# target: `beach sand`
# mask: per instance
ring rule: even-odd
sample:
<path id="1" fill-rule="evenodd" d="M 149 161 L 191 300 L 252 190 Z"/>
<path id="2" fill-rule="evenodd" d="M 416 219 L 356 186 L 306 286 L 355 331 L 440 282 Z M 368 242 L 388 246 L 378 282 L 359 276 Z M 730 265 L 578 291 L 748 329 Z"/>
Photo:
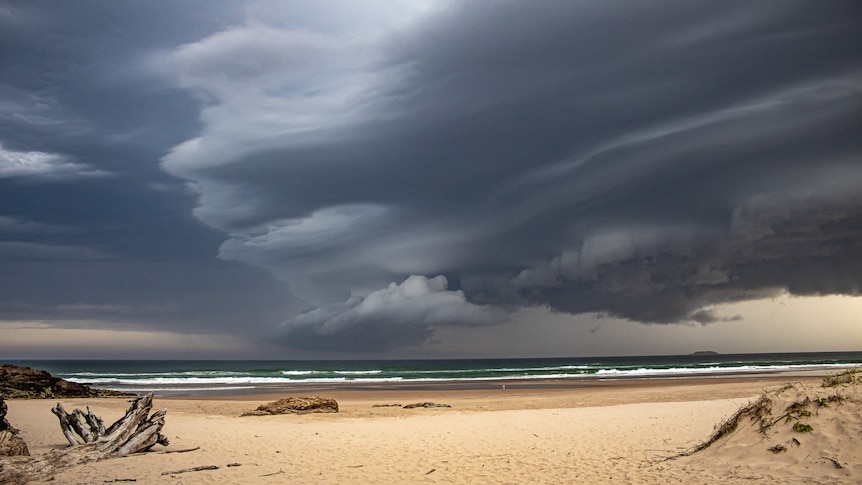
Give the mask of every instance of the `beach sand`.
<path id="1" fill-rule="evenodd" d="M 350 484 L 361 483 L 751 483 L 858 483 L 862 478 L 862 438 L 857 403 L 843 402 L 842 407 L 858 416 L 832 416 L 829 428 L 820 423 L 801 440 L 809 442 L 817 435 L 829 434 L 831 453 L 842 466 L 821 457 L 770 453 L 766 448 L 788 437 L 752 437 L 739 431 L 741 438 L 688 457 L 663 461 L 706 440 L 721 421 L 760 395 L 763 389 L 793 382 L 798 388 L 820 388 L 820 377 L 767 376 L 738 378 L 636 380 L 521 386 L 515 382 L 483 389 L 398 388 L 326 389 L 316 391 L 198 398 L 156 398 L 154 409 L 168 408 L 165 432 L 172 444 L 145 454 L 88 464 L 57 474 L 54 483 L 99 484 L 133 479 L 139 484 L 258 483 Z M 9 421 L 20 430 L 34 455 L 67 445 L 54 416 L 49 412 L 54 400 L 9 400 Z M 305 393 L 338 399 L 340 413 L 239 417 L 243 413 L 275 399 Z M 123 399 L 63 399 L 65 409 L 89 406 L 109 423 L 121 416 L 129 404 Z M 450 408 L 375 407 L 384 404 L 424 402 L 448 403 Z M 219 469 L 173 474 L 166 472 L 213 465 Z M 168 454 L 162 452 L 200 447 L 195 451 Z"/>

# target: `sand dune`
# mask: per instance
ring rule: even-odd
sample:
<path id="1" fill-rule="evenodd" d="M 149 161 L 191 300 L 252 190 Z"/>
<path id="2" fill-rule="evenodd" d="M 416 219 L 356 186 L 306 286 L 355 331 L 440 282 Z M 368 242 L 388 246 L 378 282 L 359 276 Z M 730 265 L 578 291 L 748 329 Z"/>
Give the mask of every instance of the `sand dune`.
<path id="1" fill-rule="evenodd" d="M 737 478 L 741 480 L 764 479 L 774 482 L 789 481 L 803 483 L 858 483 L 862 478 L 862 380 L 857 385 L 841 384 L 831 386 L 791 383 L 763 393 L 751 406 L 733 420 L 738 423 L 733 431 L 701 451 L 679 460 L 679 464 L 685 469 L 711 479 Z"/>

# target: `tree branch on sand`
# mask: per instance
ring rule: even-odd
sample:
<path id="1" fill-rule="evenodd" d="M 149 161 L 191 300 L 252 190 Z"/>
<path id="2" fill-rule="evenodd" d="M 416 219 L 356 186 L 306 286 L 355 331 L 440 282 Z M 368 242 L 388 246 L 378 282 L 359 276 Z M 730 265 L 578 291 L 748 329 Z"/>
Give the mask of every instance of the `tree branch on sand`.
<path id="1" fill-rule="evenodd" d="M 153 392 L 134 401 L 123 417 L 107 428 L 103 425 L 102 420 L 88 409 L 86 413 L 77 408 L 71 413 L 67 413 L 60 403 L 51 410 L 59 418 L 62 431 L 70 443 L 70 447 L 60 450 L 54 450 L 43 455 L 35 457 L 14 457 L 0 463 L 0 483 L 24 483 L 35 480 L 48 480 L 55 474 L 66 468 L 106 459 L 127 456 L 131 454 L 147 451 L 156 444 L 168 445 L 168 439 L 160 432 L 164 424 L 166 408 L 149 415 L 152 406 Z"/>

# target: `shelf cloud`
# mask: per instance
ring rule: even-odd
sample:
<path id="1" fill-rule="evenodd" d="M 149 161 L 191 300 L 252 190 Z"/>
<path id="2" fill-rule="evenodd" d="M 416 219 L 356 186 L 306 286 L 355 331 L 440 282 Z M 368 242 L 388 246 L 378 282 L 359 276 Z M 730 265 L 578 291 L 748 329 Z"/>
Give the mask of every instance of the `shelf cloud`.
<path id="1" fill-rule="evenodd" d="M 859 295 L 862 287 L 862 57 L 862 17 L 855 3 L 661 1 L 644 3 L 578 2 L 364 2 L 362 7 L 311 2 L 211 2 L 204 15 L 195 4 L 159 3 L 170 15 L 140 5 L 104 7 L 104 19 L 130 31 L 120 42 L 84 12 L 67 12 L 93 33 L 65 32 L 58 16 L 27 5 L 7 7 L 0 16 L 1 36 L 18 50 L 4 55 L 4 64 L 18 67 L 0 75 L 0 179 L 17 203 L 0 208 L 1 251 L 19 256 L 112 258 L 99 264 L 139 268 L 133 261 L 195 259 L 194 271 L 222 277 L 207 281 L 208 293 L 229 307 L 232 284 L 244 305 L 265 285 L 252 318 L 232 309 L 230 318 L 253 321 L 254 332 L 295 350 L 377 352 L 423 345 L 442 327 L 495 327 L 523 309 L 540 307 L 556 313 L 605 315 L 646 323 L 716 323 L 745 317 L 715 313 L 715 306 L 778 295 Z M 52 178 L 57 198 L 75 188 L 116 201 L 115 212 L 91 202 L 76 212 L 102 215 L 61 220 L 24 202 L 29 189 Z M 25 42 L 51 26 L 78 42 L 67 48 Z M 147 306 L 150 302 L 110 302 L 79 293 L 74 301 L 53 301 L 52 309 L 71 304 Z M 211 312 L 203 302 L 175 310 L 205 329 Z M 151 206 L 155 215 L 125 222 L 135 234 L 115 230 L 119 214 L 136 214 Z M 69 231 L 26 233 L 19 222 Z M 229 318 L 222 313 L 211 331 L 230 332 Z M 177 328 L 180 317 L 165 323 L 147 316 L 150 326 Z M 161 295 L 155 283 L 148 284 L 146 294 Z"/>

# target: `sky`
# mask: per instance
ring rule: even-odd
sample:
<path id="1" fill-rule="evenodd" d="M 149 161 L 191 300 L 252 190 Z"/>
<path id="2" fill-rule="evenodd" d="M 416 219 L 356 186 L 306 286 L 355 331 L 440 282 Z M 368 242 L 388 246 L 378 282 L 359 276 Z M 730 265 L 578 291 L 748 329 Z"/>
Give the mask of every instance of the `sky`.
<path id="1" fill-rule="evenodd" d="M 376 0 L 336 2 L 179 0 L 57 2 L 1 0 L 0 5 L 0 358 L 436 358 L 684 354 L 704 349 L 730 353 L 862 350 L 862 11 L 857 1 L 516 1 Z"/>

